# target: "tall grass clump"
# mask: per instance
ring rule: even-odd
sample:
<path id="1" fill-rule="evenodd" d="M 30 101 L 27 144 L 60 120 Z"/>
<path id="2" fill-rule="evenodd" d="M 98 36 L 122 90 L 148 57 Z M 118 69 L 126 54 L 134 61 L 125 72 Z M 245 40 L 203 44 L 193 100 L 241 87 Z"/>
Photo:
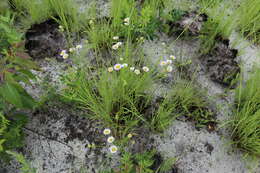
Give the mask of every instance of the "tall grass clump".
<path id="1" fill-rule="evenodd" d="M 255 43 L 260 44 L 260 4 L 259 0 L 243 0 L 240 5 L 235 11 L 235 16 L 237 19 L 238 30 L 244 35 Z"/>
<path id="2" fill-rule="evenodd" d="M 77 32 L 81 29 L 83 28 L 83 21 L 85 17 L 85 14 L 81 13 L 78 12 L 78 7 L 76 3 L 71 0 L 46 0 L 42 1 L 34 0 L 10 0 L 10 4 L 12 7 L 18 14 L 21 18 L 21 22 L 24 28 L 28 28 L 31 25 L 36 23 L 40 23 L 47 19 L 52 18 L 56 19 L 58 23 L 64 27 L 67 32 Z"/>
<path id="3" fill-rule="evenodd" d="M 232 3 L 232 1 L 224 1 L 226 2 L 218 3 L 205 3 L 202 9 L 201 8 L 201 13 L 205 13 L 209 16 L 207 21 L 204 24 L 201 33 L 200 37 L 202 40 L 202 54 L 206 54 L 207 53 L 214 47 L 216 40 L 217 37 L 221 37 L 225 39 L 229 37 L 231 34 L 236 25 L 236 22 L 232 14 L 232 11 L 230 11 L 230 6 Z"/>
<path id="4" fill-rule="evenodd" d="M 151 99 L 151 95 L 145 94 L 150 91 L 150 87 L 152 82 L 152 78 L 150 74 L 146 73 L 138 75 L 126 68 L 119 71 L 114 71 L 110 73 L 106 70 L 101 70 L 94 73 L 94 74 L 89 71 L 81 70 L 75 73 L 67 78 L 67 82 L 68 86 L 65 90 L 65 98 L 66 98 L 77 103 L 79 107 L 84 109 L 88 111 L 91 118 L 103 121 L 106 126 L 113 127 L 116 131 L 125 133 L 142 122 L 143 124 L 147 123 L 147 119 L 143 115 L 146 107 Z"/>
<path id="5" fill-rule="evenodd" d="M 235 144 L 240 148 L 245 151 L 249 154 L 257 156 L 260 156 L 260 87 L 259 89 L 260 84 L 260 80 L 259 78 L 260 74 L 260 70 L 258 69 L 247 82 L 244 86 L 241 84 L 236 91 L 236 99 L 237 107 L 234 113 L 234 118 L 232 122 L 233 131 L 232 136 Z"/>

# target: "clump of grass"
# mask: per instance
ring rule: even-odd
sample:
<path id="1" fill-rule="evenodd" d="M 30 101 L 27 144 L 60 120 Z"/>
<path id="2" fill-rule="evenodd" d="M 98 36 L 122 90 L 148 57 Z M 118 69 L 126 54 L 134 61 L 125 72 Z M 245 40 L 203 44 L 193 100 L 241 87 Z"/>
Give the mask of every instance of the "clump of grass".
<path id="1" fill-rule="evenodd" d="M 234 113 L 234 117 L 232 123 L 233 132 L 232 135 L 234 142 L 238 147 L 245 151 L 249 154 L 257 156 L 260 156 L 260 87 L 259 89 L 260 82 L 259 78 L 260 74 L 260 70 L 258 69 L 247 82 L 245 86 L 241 85 L 237 88 L 236 93 L 236 98 L 237 108 Z"/>
<path id="2" fill-rule="evenodd" d="M 202 41 L 202 49 L 201 53 L 203 54 L 207 54 L 214 46 L 216 42 L 216 38 L 218 37 L 225 38 L 223 39 L 229 38 L 232 32 L 236 25 L 236 20 L 235 22 L 233 15 L 232 17 L 232 12 L 230 12 L 230 7 L 231 1 L 226 1 L 228 2 L 218 3 L 209 3 L 203 4 L 205 5 L 201 10 L 202 13 L 206 13 L 208 15 L 208 19 L 204 24 L 201 33 L 200 37 Z"/>
<path id="3" fill-rule="evenodd" d="M 79 71 L 73 75 L 68 78 L 68 86 L 65 92 L 65 97 L 69 99 L 78 103 L 80 108 L 90 111 L 91 118 L 102 120 L 106 126 L 110 127 L 114 127 L 115 131 L 120 132 L 126 134 L 129 129 L 131 129 L 141 123 L 146 124 L 148 120 L 143 116 L 145 109 L 150 101 L 152 97 L 145 93 L 151 91 L 150 87 L 152 83 L 152 76 L 148 73 L 137 74 L 129 70 L 129 68 L 125 68 L 118 71 L 114 71 L 110 73 L 106 70 L 102 70 L 94 72 L 94 74 L 89 71 L 87 72 L 83 70 Z M 89 78 L 88 76 L 94 76 Z"/>
<path id="4" fill-rule="evenodd" d="M 22 27 L 26 29 L 27 28 L 31 25 L 37 23 L 43 22 L 45 20 L 49 18 L 55 18 L 59 24 L 63 26 L 68 33 L 69 35 L 69 32 L 77 32 L 81 30 L 84 26 L 84 22 L 81 22 L 85 19 L 86 15 L 82 13 L 82 14 L 78 12 L 78 6 L 71 0 L 65 0 L 61 1 L 51 0 L 42 1 L 34 0 L 10 0 L 10 4 L 15 11 L 17 12 L 23 26 Z"/>
<path id="5" fill-rule="evenodd" d="M 258 0 L 246 0 L 242 1 L 239 7 L 235 10 L 234 14 L 237 19 L 237 22 L 238 28 L 241 32 L 244 35 L 255 43 L 260 44 L 260 4 Z"/>
<path id="6" fill-rule="evenodd" d="M 207 126 L 208 130 L 213 130 L 212 124 L 215 124 L 214 116 L 213 112 L 209 109 L 209 106 L 204 97 L 204 95 L 203 91 L 195 87 L 193 82 L 179 80 L 174 86 L 171 92 L 171 94 L 172 102 L 176 103 L 177 113 L 186 117 L 191 120 L 195 122 L 196 126 L 196 127 L 200 128 L 201 127 Z"/>

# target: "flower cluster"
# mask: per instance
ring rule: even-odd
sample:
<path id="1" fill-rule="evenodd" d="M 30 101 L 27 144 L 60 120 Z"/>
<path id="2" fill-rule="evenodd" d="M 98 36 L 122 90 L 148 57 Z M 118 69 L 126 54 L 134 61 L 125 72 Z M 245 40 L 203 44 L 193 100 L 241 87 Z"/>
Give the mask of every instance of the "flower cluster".
<path id="1" fill-rule="evenodd" d="M 116 64 L 112 67 L 108 67 L 108 72 L 113 72 L 114 70 L 117 71 L 121 70 L 123 68 L 127 68 L 128 66 L 128 64 L 124 63 L 122 64 Z M 137 75 L 139 75 L 141 72 L 141 70 L 137 69 L 134 67 L 131 67 L 129 68 L 131 72 L 132 71 Z M 145 66 L 141 68 L 143 69 L 142 70 L 145 72 L 149 72 L 151 70 L 147 67 Z"/>
<path id="2" fill-rule="evenodd" d="M 62 50 L 60 54 L 60 55 L 63 59 L 67 59 L 69 57 L 69 53 L 68 55 L 67 50 Z M 72 53 L 80 49 L 82 49 L 82 45 L 78 44 L 80 45 L 78 45 L 75 47 L 69 48 L 69 52 Z"/>
<path id="3" fill-rule="evenodd" d="M 113 145 L 109 147 L 109 151 L 113 154 L 117 152 L 118 150 L 117 146 Z M 112 144 L 115 140 L 116 139 L 112 136 L 110 136 L 107 138 L 107 142 L 110 144 Z M 106 135 L 110 135 L 111 134 L 111 130 L 107 128 L 103 130 L 103 134 Z"/>
<path id="4" fill-rule="evenodd" d="M 59 25 L 59 30 L 60 32 L 64 32 L 64 27 L 61 25 Z"/>
<path id="5" fill-rule="evenodd" d="M 168 72 L 172 72 L 173 70 L 173 66 L 171 64 L 174 62 L 172 61 L 176 59 L 176 57 L 172 55 L 170 55 L 170 59 L 164 60 L 166 61 L 161 61 L 160 64 L 160 66 L 165 67 L 167 67 L 164 69 Z"/>

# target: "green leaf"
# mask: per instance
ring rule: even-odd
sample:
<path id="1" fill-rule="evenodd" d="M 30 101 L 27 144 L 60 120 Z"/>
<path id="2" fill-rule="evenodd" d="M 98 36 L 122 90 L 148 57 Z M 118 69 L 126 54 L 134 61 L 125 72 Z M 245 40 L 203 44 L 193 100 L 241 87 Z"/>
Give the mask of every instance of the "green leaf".
<path id="1" fill-rule="evenodd" d="M 12 104 L 19 108 L 22 108 L 23 106 L 21 98 L 16 86 L 16 85 L 6 82 L 8 83 L 4 83 L 0 88 L 0 94 L 4 99 L 5 100 L 11 104 Z"/>

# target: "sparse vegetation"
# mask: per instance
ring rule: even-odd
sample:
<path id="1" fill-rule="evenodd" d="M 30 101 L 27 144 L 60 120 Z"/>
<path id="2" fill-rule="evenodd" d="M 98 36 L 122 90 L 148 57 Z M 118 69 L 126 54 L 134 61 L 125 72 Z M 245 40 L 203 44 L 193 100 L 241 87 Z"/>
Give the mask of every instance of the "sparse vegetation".
<path id="1" fill-rule="evenodd" d="M 90 2 L 88 8 L 82 8 L 76 0 L 2 0 L 0 4 L 0 162 L 9 162 L 12 158 L 21 164 L 21 173 L 36 173 L 38 168 L 27 161 L 25 156 L 18 150 L 24 146 L 25 129 L 44 139 L 53 140 L 65 147 L 69 148 L 68 153 L 89 153 L 93 150 L 95 155 L 102 157 L 102 164 L 98 159 L 93 163 L 100 167 L 97 171 L 106 168 L 100 173 L 166 173 L 170 171 L 175 172 L 174 168 L 178 157 L 183 157 L 181 152 L 168 159 L 153 143 L 156 137 L 165 138 L 164 133 L 177 122 L 187 124 L 199 134 L 199 130 L 204 129 L 203 133 L 215 131 L 218 122 L 217 111 L 213 105 L 209 105 L 209 98 L 203 86 L 211 79 L 213 83 L 221 83 L 219 78 L 226 76 L 232 86 L 236 81 L 228 76 L 237 77 L 240 70 L 236 57 L 239 52 L 231 48 L 229 38 L 233 32 L 240 32 L 242 36 L 256 44 L 260 43 L 260 5 L 259 0 L 244 0 L 240 1 L 228 0 L 201 0 L 197 2 L 172 0 L 110 0 L 108 15 L 100 14 L 97 1 Z M 260 98 L 259 81 L 260 71 L 256 71 L 244 85 L 243 80 L 235 90 L 235 107 L 230 125 L 232 130 L 231 137 L 234 144 L 248 155 L 260 157 Z M 48 129 L 47 135 L 40 132 L 45 130 L 40 128 L 35 131 L 31 130 L 25 126 L 30 120 L 39 118 L 36 123 L 45 124 L 49 117 L 56 119 L 52 123 L 60 121 L 55 115 L 45 116 L 37 115 L 37 111 L 48 108 L 49 97 L 59 97 L 57 102 L 84 116 L 74 120 L 94 122 L 98 124 L 94 131 L 88 132 L 92 126 L 86 127 L 84 122 L 75 128 L 71 118 L 61 118 L 66 127 L 60 127 L 65 134 L 51 133 L 52 129 Z M 198 63 L 195 59 L 205 55 L 205 61 L 223 76 L 217 76 L 219 80 L 213 80 L 211 77 L 217 73 L 211 73 L 210 79 L 206 78 L 197 82 L 197 71 L 190 66 L 199 65 L 204 73 L 203 63 Z M 184 44 L 183 49 L 192 49 L 195 45 L 190 46 L 189 41 L 195 42 L 199 50 L 191 53 L 198 54 L 191 57 L 179 57 L 177 48 Z M 41 95 L 44 91 L 34 91 L 38 84 L 45 89 L 42 85 L 50 85 L 50 96 Z M 159 48 L 153 54 L 159 57 L 154 57 L 143 50 L 153 48 L 145 43 L 154 43 Z M 175 144 L 175 138 L 171 133 L 170 137 L 176 147 L 186 152 L 186 144 L 180 147 L 181 143 Z M 57 60 L 54 68 L 50 66 L 49 55 L 54 55 Z M 41 27 L 46 27 L 47 32 L 37 37 L 35 27 L 44 32 Z M 211 154 L 214 147 L 206 143 L 206 152 Z M 74 154 L 66 155 L 66 163 L 74 159 Z M 34 36 L 30 41 L 33 46 L 26 46 L 30 34 Z M 82 138 L 84 145 L 74 148 L 74 143 L 80 144 Z M 63 66 L 60 73 L 56 67 L 60 62 Z M 30 92 L 36 92 L 37 97 L 30 96 Z M 86 161 L 85 159 L 81 171 L 89 171 L 84 169 Z M 38 61 L 44 72 L 39 72 Z M 49 38 L 51 38 L 54 46 L 50 46 Z M 229 94 L 230 88 L 226 88 L 226 93 L 220 94 Z M 112 166 L 113 158 L 118 163 Z M 37 82 L 38 78 L 43 80 L 42 84 Z M 81 156 L 76 159 L 87 158 L 89 156 Z M 222 86 L 216 86 L 222 93 Z M 173 129 L 174 133 L 178 133 L 179 129 Z M 164 37 L 162 44 L 159 36 Z M 34 25 L 46 22 L 46 25 Z M 192 153 L 195 148 L 188 148 Z M 55 82 L 47 78 L 55 78 Z M 196 42 L 197 36 L 201 42 Z M 35 46 L 40 50 L 34 51 Z M 44 74 L 47 68 L 48 74 Z M 52 82 L 57 88 L 53 87 Z"/>

